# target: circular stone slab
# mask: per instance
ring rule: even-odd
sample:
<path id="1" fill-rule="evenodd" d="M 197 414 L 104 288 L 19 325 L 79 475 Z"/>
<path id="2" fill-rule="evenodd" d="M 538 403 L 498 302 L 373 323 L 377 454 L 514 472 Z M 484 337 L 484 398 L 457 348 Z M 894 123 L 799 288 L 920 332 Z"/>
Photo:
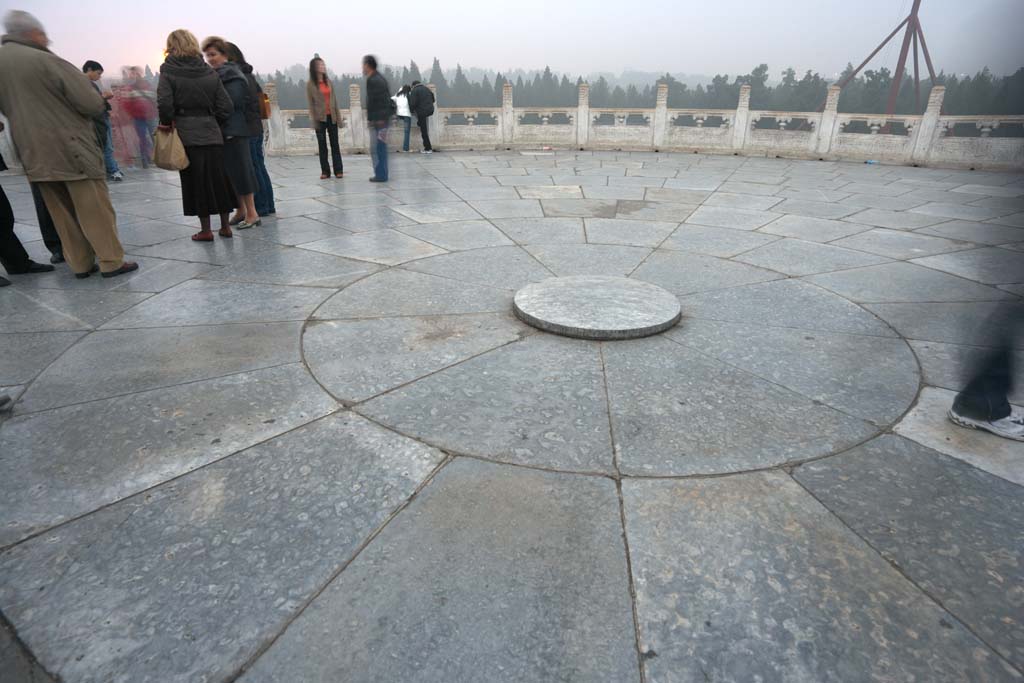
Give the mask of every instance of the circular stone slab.
<path id="1" fill-rule="evenodd" d="M 513 308 L 516 316 L 531 326 L 563 336 L 599 340 L 617 340 L 644 337 L 659 333 L 675 325 L 681 317 L 680 303 L 673 294 L 655 285 L 623 277 L 603 276 L 573 276 L 551 278 L 522 287 L 514 297 Z"/>

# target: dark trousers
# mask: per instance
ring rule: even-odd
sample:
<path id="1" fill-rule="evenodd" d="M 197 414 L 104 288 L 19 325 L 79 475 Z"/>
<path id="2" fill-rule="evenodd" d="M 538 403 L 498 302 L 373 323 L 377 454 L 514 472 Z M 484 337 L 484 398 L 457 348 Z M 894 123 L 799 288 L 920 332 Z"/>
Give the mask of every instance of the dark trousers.
<path id="1" fill-rule="evenodd" d="M 31 191 L 43 241 L 48 250 L 53 254 L 63 253 L 60 238 L 53 220 L 48 210 L 37 183 L 30 183 Z"/>
<path id="2" fill-rule="evenodd" d="M 316 127 L 316 134 L 322 175 L 331 175 L 331 167 L 328 162 L 327 140 L 329 137 L 333 165 L 335 174 L 343 173 L 343 165 L 338 136 L 338 124 L 332 120 L 332 116 L 328 115 L 325 122 L 317 122 Z"/>
<path id="3" fill-rule="evenodd" d="M 1010 416 L 1012 409 L 1007 397 L 1013 389 L 1014 357 L 1016 348 L 1024 330 L 1024 316 L 1020 315 L 1020 304 L 1007 303 L 999 307 L 987 321 L 986 327 L 995 343 L 994 347 L 979 357 L 972 369 L 971 378 L 961 392 L 955 397 L 953 407 L 955 412 L 972 419 L 994 421 Z"/>
<path id="4" fill-rule="evenodd" d="M 423 148 L 425 150 L 432 150 L 432 148 L 429 136 L 428 126 L 429 116 L 420 114 L 417 114 L 417 124 L 421 133 Z"/>
<path id="5" fill-rule="evenodd" d="M 263 142 L 263 135 L 249 137 L 250 152 L 257 181 L 257 188 L 254 194 L 254 203 L 257 213 L 262 216 L 268 215 L 276 212 L 272 184 L 266 167 Z"/>
<path id="6" fill-rule="evenodd" d="M 2 187 L 0 187 L 0 262 L 8 273 L 14 274 L 23 272 L 28 268 L 29 256 L 14 231 L 14 216 L 12 207 Z"/>

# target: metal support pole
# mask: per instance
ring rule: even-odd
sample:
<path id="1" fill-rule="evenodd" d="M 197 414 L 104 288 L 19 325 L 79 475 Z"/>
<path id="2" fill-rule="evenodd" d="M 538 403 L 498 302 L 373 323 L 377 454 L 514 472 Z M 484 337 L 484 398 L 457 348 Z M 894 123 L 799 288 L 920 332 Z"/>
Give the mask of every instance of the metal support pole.
<path id="1" fill-rule="evenodd" d="M 918 45 L 918 26 L 915 18 L 914 25 L 910 28 L 913 32 L 912 42 L 914 69 L 915 107 L 915 113 L 920 112 L 920 85 L 919 68 Z"/>
<path id="2" fill-rule="evenodd" d="M 912 36 L 916 27 L 917 15 L 921 0 L 914 0 L 911 12 L 907 19 L 908 25 L 904 37 L 898 61 L 885 112 L 886 116 L 891 116 L 894 112 L 896 101 L 906 65 L 907 58 Z"/>

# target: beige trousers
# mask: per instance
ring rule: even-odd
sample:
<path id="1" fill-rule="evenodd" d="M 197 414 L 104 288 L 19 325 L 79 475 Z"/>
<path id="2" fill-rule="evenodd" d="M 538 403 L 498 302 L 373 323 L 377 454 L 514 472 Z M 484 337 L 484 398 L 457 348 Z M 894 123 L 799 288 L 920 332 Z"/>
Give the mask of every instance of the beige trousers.
<path id="1" fill-rule="evenodd" d="M 74 273 L 87 273 L 98 259 L 102 272 L 109 272 L 120 268 L 124 261 L 124 251 L 117 234 L 116 215 L 110 200 L 106 181 L 98 178 L 64 182 L 40 182 L 38 185 L 61 240 L 64 258 Z"/>

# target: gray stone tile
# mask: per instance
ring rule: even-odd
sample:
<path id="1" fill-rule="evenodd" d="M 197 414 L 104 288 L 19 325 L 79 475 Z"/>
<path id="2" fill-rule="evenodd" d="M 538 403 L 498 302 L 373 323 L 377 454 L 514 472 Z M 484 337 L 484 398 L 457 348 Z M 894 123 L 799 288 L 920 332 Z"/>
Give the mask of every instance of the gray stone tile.
<path id="1" fill-rule="evenodd" d="M 659 250 L 650 256 L 635 272 L 634 276 L 638 279 L 656 284 L 680 296 L 702 291 L 718 289 L 782 278 L 780 274 L 752 266 L 719 259 L 704 255 L 675 251 Z M 689 314 L 684 310 L 684 316 Z"/>
<path id="2" fill-rule="evenodd" d="M 68 525 L 5 553 L 0 560 L 0 605 L 42 663 L 65 680 L 186 681 L 227 679 L 284 627 L 357 551 L 365 539 L 403 502 L 442 460 L 443 455 L 348 414 L 324 419 Z M 117 618 L 96 619 L 101 612 Z M 243 566 L 246 580 L 238 580 Z"/>
<path id="3" fill-rule="evenodd" d="M 713 174 L 690 171 L 680 171 L 674 179 L 666 180 L 663 187 L 673 189 L 680 189 L 713 191 L 719 189 L 728 174 Z"/>
<path id="4" fill-rule="evenodd" d="M 739 209 L 709 206 L 700 206 L 686 219 L 687 223 L 716 227 L 720 227 L 743 230 L 754 230 L 780 218 L 779 214 L 761 210 Z"/>
<path id="5" fill-rule="evenodd" d="M 433 223 L 399 228 L 398 231 L 442 248 L 453 251 L 478 248 L 511 245 L 512 241 L 503 234 L 489 222 L 484 220 L 474 220 L 443 223 Z"/>
<path id="6" fill-rule="evenodd" d="M 898 259 L 908 259 L 968 249 L 977 246 L 969 242 L 947 239 L 919 233 L 881 229 L 874 229 L 832 242 L 833 246 L 840 246 Z"/>
<path id="7" fill-rule="evenodd" d="M 584 220 L 587 242 L 593 244 L 609 244 L 646 247 L 656 247 L 670 235 L 678 226 L 678 222 L 649 221 L 595 218 L 589 218 Z"/>
<path id="8" fill-rule="evenodd" d="M 1016 666 L 1024 665 L 1024 632 L 1007 626 L 1020 620 L 1020 608 L 1007 598 L 1007 587 L 1024 585 L 1024 491 L 1019 487 L 897 436 L 885 435 L 838 457 L 804 465 L 793 476 L 848 525 L 963 622 Z"/>
<path id="9" fill-rule="evenodd" d="M 684 220 L 696 209 L 696 205 L 664 202 L 620 200 L 614 217 L 621 219 L 662 221 L 679 222 Z"/>
<path id="10" fill-rule="evenodd" d="M 860 307 L 840 297 L 802 281 L 789 279 L 776 282 L 762 283 L 702 293 L 686 297 L 682 302 L 685 317 L 745 323 L 754 322 L 770 326 L 786 327 L 833 332 L 882 336 L 895 336 L 894 332 L 884 323 Z"/>
<path id="11" fill-rule="evenodd" d="M 342 209 L 375 206 L 385 206 L 400 203 L 396 199 L 383 192 L 346 192 L 338 194 L 328 194 L 317 198 L 324 204 Z"/>
<path id="12" fill-rule="evenodd" d="M 499 682 L 553 680 L 594 681 L 630 681 L 639 679 L 627 570 L 614 486 L 605 479 L 536 472 L 461 459 L 449 464 L 241 678 L 244 683 L 287 680 L 447 681 L 480 680 Z M 402 653 L 398 656 L 380 656 L 376 653 Z"/>
<path id="13" fill-rule="evenodd" d="M 470 202 L 470 206 L 481 215 L 488 219 L 541 217 L 544 215 L 538 200 L 534 199 L 501 199 Z"/>
<path id="14" fill-rule="evenodd" d="M 312 219 L 332 227 L 342 229 L 333 231 L 332 235 L 341 235 L 354 232 L 359 233 L 398 227 L 415 224 L 412 220 L 397 214 L 387 206 L 368 206 L 355 208 L 333 209 L 307 215 L 306 218 Z"/>
<path id="15" fill-rule="evenodd" d="M 641 198 L 649 201 L 670 202 L 684 204 L 698 205 L 710 196 L 712 192 L 701 190 L 676 189 L 650 188 L 646 190 L 646 196 Z"/>
<path id="16" fill-rule="evenodd" d="M 149 257 L 136 257 L 130 254 L 127 258 L 139 264 L 139 270 L 114 278 L 103 278 L 97 275 L 84 279 L 73 278 L 70 270 L 63 267 L 51 272 L 39 274 L 10 276 L 11 281 L 22 287 L 81 290 L 159 292 L 192 278 L 216 270 L 216 267 L 209 264 Z"/>
<path id="17" fill-rule="evenodd" d="M 543 244 L 539 245 L 529 245 L 524 248 L 558 276 L 591 275 L 606 275 L 625 276 L 633 272 L 640 263 L 651 254 L 651 249 L 642 247 L 595 244 L 577 245 Z"/>
<path id="18" fill-rule="evenodd" d="M 0 347 L 4 348 L 0 356 L 0 385 L 15 385 L 29 382 L 39 373 L 56 360 L 73 344 L 83 336 L 84 332 L 32 332 L 28 333 L 12 333 L 0 335 Z"/>
<path id="19" fill-rule="evenodd" d="M 418 189 L 389 189 L 388 194 L 404 204 L 418 204 L 448 202 L 459 202 L 459 197 L 449 190 L 441 187 Z M 475 214 L 472 218 L 479 218 Z"/>
<path id="20" fill-rule="evenodd" d="M 305 319 L 332 292 L 321 288 L 293 287 L 246 283 L 190 280 L 153 297 L 106 323 L 103 328 L 129 328 L 264 322 L 276 322 Z"/>
<path id="21" fill-rule="evenodd" d="M 785 238 L 737 256 L 734 260 L 794 276 L 800 276 L 877 264 L 890 261 L 886 258 L 849 249 L 789 238 Z"/>
<path id="22" fill-rule="evenodd" d="M 337 237 L 304 244 L 300 248 L 385 265 L 397 265 L 408 261 L 445 253 L 442 248 L 391 229 L 384 229 L 375 231 Z"/>
<path id="23" fill-rule="evenodd" d="M 993 219 L 988 222 L 1021 228 L 1024 228 L 1024 212 L 1016 213 L 1015 214 L 1002 216 Z"/>
<path id="24" fill-rule="evenodd" d="M 546 216 L 555 217 L 597 217 L 610 218 L 614 217 L 616 210 L 616 200 L 590 199 L 542 199 L 541 202 Z"/>
<path id="25" fill-rule="evenodd" d="M 951 192 L 992 197 L 1002 197 L 1015 198 L 1024 195 L 1024 190 L 1019 187 L 1011 186 L 1004 186 L 1002 187 L 990 185 L 967 184 L 953 188 Z"/>
<path id="26" fill-rule="evenodd" d="M 518 244 L 583 244 L 586 240 L 582 218 L 512 218 L 493 220 L 494 225 Z"/>
<path id="27" fill-rule="evenodd" d="M 990 223 L 984 223 L 965 221 L 950 221 L 921 229 L 916 233 L 940 236 L 958 240 L 995 245 L 1018 241 L 1024 241 L 1024 229 Z"/>
<path id="28" fill-rule="evenodd" d="M 855 680 L 923 680 L 947 683 L 1010 680 L 1016 675 L 973 635 L 915 587 L 784 473 L 769 471 L 732 477 L 679 481 L 626 481 L 623 485 L 624 509 L 637 597 L 641 649 L 649 680 L 782 681 L 801 683 L 836 683 Z"/>
<path id="29" fill-rule="evenodd" d="M 97 401 L 11 418 L 0 431 L 0 452 L 5 453 L 5 476 L 0 483 L 7 514 L 0 531 L 0 547 L 111 503 L 311 421 L 336 409 L 336 404 L 316 384 L 300 363 L 267 369 Z"/>
<path id="30" fill-rule="evenodd" d="M 866 226 L 834 220 L 793 215 L 786 215 L 763 227 L 760 231 L 767 233 L 809 241 L 825 243 L 867 230 Z"/>
<path id="31" fill-rule="evenodd" d="M 516 188 L 519 195 L 524 199 L 583 199 L 581 187 L 578 185 L 553 185 L 555 186 L 520 187 Z"/>
<path id="32" fill-rule="evenodd" d="M 258 239 L 282 245 L 291 246 L 342 235 L 350 232 L 308 217 L 295 217 L 276 220 L 264 219 L 263 225 L 258 228 L 258 234 L 242 234 L 245 240 Z"/>
<path id="33" fill-rule="evenodd" d="M 899 211 L 910 209 L 927 203 L 919 199 L 905 196 L 888 196 L 872 194 L 853 194 L 840 200 L 838 203 L 861 209 L 869 208 Z"/>
<path id="34" fill-rule="evenodd" d="M 515 290 L 528 283 L 542 280 L 554 275 L 520 247 L 495 247 L 455 253 L 424 259 L 407 264 L 403 267 L 408 270 L 436 275 L 454 280 L 497 288 Z"/>
<path id="35" fill-rule="evenodd" d="M 22 398 L 19 413 L 39 410 L 191 382 L 300 361 L 299 339 L 301 334 L 301 322 L 97 331 L 82 340 L 47 368 L 36 380 Z"/>
<path id="36" fill-rule="evenodd" d="M 909 339 L 984 346 L 989 345 L 1004 331 L 1009 332 L 1011 325 L 1009 321 L 1012 316 L 1024 316 L 1024 304 L 1013 302 L 977 302 L 959 303 L 889 303 L 867 304 L 867 308 L 890 324 L 903 336 Z M 1018 347 L 1024 348 L 1024 340 L 1018 340 Z M 1004 315 L 1003 320 L 993 317 L 1000 313 Z"/>
<path id="37" fill-rule="evenodd" d="M 737 323 L 691 319 L 667 332 L 671 338 L 698 351 L 850 415 L 881 425 L 887 425 L 900 417 L 916 397 L 920 380 L 914 355 L 904 341 L 893 338 L 820 332 Z"/>
<path id="38" fill-rule="evenodd" d="M 949 218 L 921 214 L 904 211 L 892 211 L 881 209 L 868 209 L 845 217 L 845 220 L 854 223 L 898 230 L 913 230 L 945 222 Z"/>
<path id="39" fill-rule="evenodd" d="M 477 357 L 365 403 L 358 411 L 407 435 L 418 438 L 444 449 L 506 462 L 575 471 L 611 473 L 613 467 L 603 373 L 596 344 L 546 335 L 537 335 Z"/>
<path id="40" fill-rule="evenodd" d="M 778 191 L 777 196 L 781 198 L 791 198 L 805 201 L 828 202 L 838 202 L 850 196 L 848 193 L 837 190 L 824 188 L 798 187 L 788 186 Z"/>
<path id="41" fill-rule="evenodd" d="M 780 188 L 774 185 L 770 185 L 748 182 L 744 182 L 728 180 L 720 185 L 717 190 L 721 192 L 769 196 L 774 195 L 778 192 Z"/>
<path id="42" fill-rule="evenodd" d="M 0 318 L 3 322 L 3 332 L 29 332 L 87 330 L 100 325 L 122 312 L 149 298 L 153 294 L 103 291 L 84 291 L 49 289 L 23 289 L 12 286 L 5 289 L 0 299 Z"/>
<path id="43" fill-rule="evenodd" d="M 853 193 L 863 194 L 875 196 L 894 197 L 905 195 L 914 188 L 895 183 L 855 182 L 843 186 L 843 191 Z"/>
<path id="44" fill-rule="evenodd" d="M 837 219 L 845 217 L 857 212 L 859 208 L 835 203 L 817 202 L 798 199 L 787 199 L 774 206 L 772 210 L 780 213 L 793 214 L 811 217 L 829 219 Z"/>
<path id="45" fill-rule="evenodd" d="M 992 301 L 1013 298 L 1000 290 L 910 263 L 890 263 L 813 276 L 806 280 L 859 303 L 886 302 L 986 301 Z"/>
<path id="46" fill-rule="evenodd" d="M 276 217 L 282 218 L 294 217 L 316 213 L 324 210 L 325 205 L 321 202 L 310 198 L 279 201 L 275 201 Z"/>
<path id="47" fill-rule="evenodd" d="M 419 223 L 432 223 L 478 219 L 482 216 L 468 204 L 461 202 L 434 202 L 425 204 L 409 204 L 390 207 L 394 211 Z"/>
<path id="48" fill-rule="evenodd" d="M 911 262 L 980 282 L 990 284 L 1014 284 L 1024 282 L 1024 253 L 1011 251 L 994 247 L 976 249 L 915 259 Z"/>
<path id="49" fill-rule="evenodd" d="M 547 175 L 524 175 L 520 176 L 512 175 L 500 175 L 495 177 L 501 186 L 523 187 L 526 186 L 546 186 L 555 184 L 551 176 Z M 506 174 L 510 169 L 505 169 Z"/>
<path id="50" fill-rule="evenodd" d="M 591 185 L 583 184 L 581 188 L 583 195 L 586 199 L 643 200 L 646 188 L 643 186 L 627 186 L 618 184 L 614 185 Z"/>
<path id="51" fill-rule="evenodd" d="M 747 231 L 687 224 L 683 225 L 659 246 L 663 249 L 686 251 L 725 258 L 731 257 L 777 240 L 780 237 Z"/>
<path id="52" fill-rule="evenodd" d="M 303 339 L 303 349 L 306 362 L 320 383 L 335 396 L 346 401 L 359 402 L 518 339 L 527 329 L 506 312 L 501 314 L 487 313 L 470 315 L 392 318 L 318 322 L 307 327 Z"/>
<path id="53" fill-rule="evenodd" d="M 911 209 L 911 212 L 935 217 L 978 221 L 997 217 L 1007 212 L 999 210 L 945 202 L 933 202 Z"/>
<path id="54" fill-rule="evenodd" d="M 661 476 L 724 473 L 771 466 L 830 453 L 857 443 L 877 431 L 874 427 L 764 379 L 721 362 L 661 336 L 603 345 L 612 424 L 620 470 L 627 474 Z"/>
<path id="55" fill-rule="evenodd" d="M 992 349 L 987 347 L 967 346 L 926 341 L 911 341 L 910 343 L 920 363 L 925 384 L 957 392 L 964 388 L 971 378 L 976 366 Z M 1019 364 L 1012 369 L 1013 389 L 1008 396 L 1012 403 L 1024 403 L 1024 368 Z"/>
<path id="56" fill-rule="evenodd" d="M 165 259 L 212 264 L 227 264 L 250 258 L 259 253 L 278 250 L 283 248 L 271 242 L 258 239 L 245 238 L 243 233 L 243 238 L 224 239 L 219 237 L 213 242 L 196 242 L 187 237 L 168 241 L 154 246 L 133 249 L 130 254 L 140 256 L 148 256 Z M 250 229 L 253 238 L 258 238 L 261 234 L 262 227 Z"/>
<path id="57" fill-rule="evenodd" d="M 339 288 L 378 270 L 379 266 L 362 261 L 353 260 L 295 248 L 256 254 L 250 259 L 204 272 L 201 278 L 211 280 Z"/>
<path id="58" fill-rule="evenodd" d="M 168 222 L 152 220 L 141 221 L 118 225 L 117 231 L 122 244 L 129 248 L 154 245 L 177 238 L 186 237 L 195 232 L 196 228 Z"/>
<path id="59" fill-rule="evenodd" d="M 458 197 L 465 201 L 488 200 L 515 200 L 520 198 L 520 194 L 515 187 L 496 186 L 466 187 L 457 187 L 452 190 Z"/>
<path id="60" fill-rule="evenodd" d="M 737 194 L 724 192 L 716 192 L 707 197 L 703 202 L 703 206 L 711 206 L 729 208 L 751 209 L 756 210 L 765 210 L 769 209 L 782 201 L 782 197 Z"/>

